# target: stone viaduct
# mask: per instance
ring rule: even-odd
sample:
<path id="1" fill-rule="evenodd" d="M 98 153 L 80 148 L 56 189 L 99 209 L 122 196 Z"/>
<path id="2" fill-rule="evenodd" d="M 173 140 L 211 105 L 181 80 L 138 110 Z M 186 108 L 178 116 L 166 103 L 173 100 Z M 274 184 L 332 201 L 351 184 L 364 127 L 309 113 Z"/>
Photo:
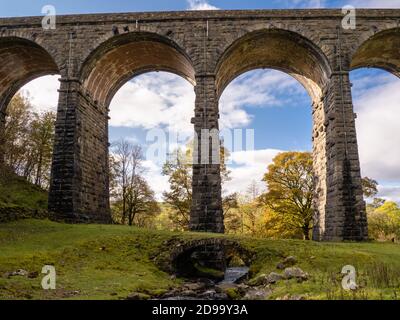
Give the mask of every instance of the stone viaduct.
<path id="1" fill-rule="evenodd" d="M 167 71 L 180 75 L 192 83 L 196 92 L 195 115 L 192 120 L 195 132 L 201 137 L 201 129 L 218 129 L 218 101 L 223 90 L 234 78 L 247 71 L 258 68 L 270 68 L 280 70 L 294 77 L 305 87 L 312 99 L 314 160 L 316 180 L 314 240 L 364 240 L 367 236 L 366 212 L 362 192 L 359 160 L 349 71 L 363 67 L 379 67 L 400 76 L 400 10 L 361 10 L 357 11 L 357 26 L 353 31 L 342 28 L 342 10 L 280 10 L 169 12 L 80 15 L 58 16 L 56 30 L 44 30 L 41 25 L 42 17 L 0 18 L 0 124 L 4 124 L 7 106 L 11 98 L 24 84 L 42 75 L 60 74 L 59 100 L 49 202 L 49 208 L 67 222 L 99 222 L 106 223 L 110 221 L 108 174 L 108 107 L 115 93 L 128 80 L 142 73 L 152 71 Z M 219 165 L 195 164 L 193 168 L 193 202 L 190 229 L 198 231 L 224 232 L 221 199 L 221 182 Z"/>

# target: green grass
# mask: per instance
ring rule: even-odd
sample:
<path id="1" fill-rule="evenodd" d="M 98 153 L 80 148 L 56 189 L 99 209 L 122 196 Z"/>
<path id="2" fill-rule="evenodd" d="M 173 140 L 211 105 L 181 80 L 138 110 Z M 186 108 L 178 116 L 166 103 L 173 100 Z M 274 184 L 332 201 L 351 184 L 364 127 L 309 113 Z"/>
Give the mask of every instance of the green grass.
<path id="1" fill-rule="evenodd" d="M 26 181 L 24 177 L 19 177 L 13 173 L 7 172 L 3 169 L 1 169 L 0 180 L 0 208 L 16 208 L 14 207 L 38 210 L 47 210 L 47 192 L 36 186 Z"/>
<path id="2" fill-rule="evenodd" d="M 172 249 L 166 245 L 168 240 L 175 239 L 186 241 L 196 238 L 213 237 L 217 235 L 206 234 L 166 232 L 111 225 L 70 225 L 41 220 L 25 220 L 0 225 L 0 299 L 124 299 L 133 291 L 154 296 L 179 285 L 183 280 L 171 279 L 170 275 L 160 270 L 152 259 L 161 252 L 167 252 Z M 263 240 L 246 237 L 236 237 L 228 236 L 228 238 L 237 240 L 246 248 L 256 253 L 256 257 L 251 266 L 252 276 L 276 271 L 276 264 L 286 256 L 295 255 L 299 261 L 298 266 L 310 274 L 310 280 L 301 284 L 293 280 L 280 282 L 273 286 L 273 299 L 289 295 L 307 294 L 308 299 L 395 299 L 400 297 L 400 245 L 390 243 L 322 243 L 281 240 Z M 57 273 L 57 290 L 43 291 L 40 284 L 42 275 L 35 279 L 18 276 L 7 278 L 1 275 L 19 269 L 40 272 L 45 264 L 55 265 Z M 342 266 L 351 264 L 355 266 L 358 272 L 358 282 L 363 287 L 351 295 L 340 290 Z"/>

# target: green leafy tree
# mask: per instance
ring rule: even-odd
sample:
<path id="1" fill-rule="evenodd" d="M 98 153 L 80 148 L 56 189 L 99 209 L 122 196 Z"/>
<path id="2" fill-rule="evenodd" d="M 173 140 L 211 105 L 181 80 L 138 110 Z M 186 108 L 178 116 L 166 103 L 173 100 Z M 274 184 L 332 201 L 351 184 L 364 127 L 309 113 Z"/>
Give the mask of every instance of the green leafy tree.
<path id="1" fill-rule="evenodd" d="M 306 152 L 287 152 L 278 154 L 273 160 L 273 163 L 268 167 L 268 171 L 265 175 L 263 180 L 267 183 L 268 191 L 260 197 L 261 203 L 274 212 L 282 216 L 285 224 L 289 227 L 302 232 L 304 239 L 309 240 L 311 231 L 313 226 L 313 208 L 312 208 L 314 189 L 314 184 L 312 154 Z"/>
<path id="2" fill-rule="evenodd" d="M 366 198 L 371 198 L 375 197 L 378 193 L 378 182 L 370 178 L 366 177 L 365 176 L 362 180 L 362 185 L 363 193 Z"/>
<path id="3" fill-rule="evenodd" d="M 388 241 L 395 241 L 400 239 L 400 209 L 398 203 L 388 201 L 379 207 L 373 210 L 369 210 L 368 214 L 368 218 L 369 236 L 377 240 Z"/>
<path id="4" fill-rule="evenodd" d="M 169 212 L 170 218 L 179 230 L 188 230 L 189 226 L 192 201 L 192 174 L 193 144 L 191 141 L 184 152 L 181 148 L 174 151 L 170 156 L 163 168 L 163 175 L 167 176 L 169 180 L 170 190 L 163 193 L 163 197 L 166 204 L 168 204 L 170 208 Z M 230 153 L 221 145 L 220 154 L 221 166 L 220 164 L 221 180 L 223 184 L 231 178 L 229 176 L 230 172 L 227 168 L 226 164 L 226 160 Z M 226 206 L 230 205 L 234 205 L 234 202 L 230 200 L 223 201 Z M 229 195 L 228 197 L 232 198 L 234 195 Z"/>
<path id="5" fill-rule="evenodd" d="M 4 164 L 14 172 L 19 175 L 24 177 L 29 181 L 43 188 L 48 188 L 49 184 L 55 126 L 55 122 L 56 116 L 54 112 L 48 112 L 40 113 L 34 112 L 29 100 L 18 93 L 12 100 L 7 109 L 7 113 L 4 130 L 2 138 L 3 143 L 2 147 Z"/>
<path id="6" fill-rule="evenodd" d="M 192 167 L 190 163 L 191 150 L 182 151 L 182 149 L 178 149 L 165 164 L 163 168 L 163 175 L 168 176 L 170 190 L 163 193 L 164 200 L 173 210 L 170 211 L 170 218 L 177 227 L 179 229 L 184 230 L 188 230 L 190 219 L 190 213 L 192 201 Z"/>

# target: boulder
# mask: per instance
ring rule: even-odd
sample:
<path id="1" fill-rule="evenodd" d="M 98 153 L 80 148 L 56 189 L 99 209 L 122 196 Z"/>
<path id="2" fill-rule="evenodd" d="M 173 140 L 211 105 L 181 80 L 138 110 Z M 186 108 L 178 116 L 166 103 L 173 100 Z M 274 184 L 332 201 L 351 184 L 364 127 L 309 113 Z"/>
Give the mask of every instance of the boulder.
<path id="1" fill-rule="evenodd" d="M 267 280 L 268 284 L 274 284 L 279 281 L 283 279 L 284 279 L 283 275 L 273 272 L 272 272 L 267 276 Z"/>
<path id="2" fill-rule="evenodd" d="M 127 298 L 127 300 L 149 300 L 151 297 L 149 295 L 142 293 L 134 292 L 130 294 Z"/>
<path id="3" fill-rule="evenodd" d="M 282 297 L 277 298 L 276 300 L 298 300 L 296 301 L 303 300 L 307 300 L 307 297 L 304 295 L 290 295 L 288 294 Z"/>
<path id="4" fill-rule="evenodd" d="M 250 280 L 249 283 L 250 286 L 261 286 L 267 284 L 268 284 L 267 274 L 261 274 L 260 275 Z"/>
<path id="5" fill-rule="evenodd" d="M 215 289 L 217 293 L 222 293 L 227 292 L 225 291 L 233 288 L 237 288 L 237 285 L 232 283 L 222 283 L 217 285 L 216 284 Z"/>
<path id="6" fill-rule="evenodd" d="M 297 263 L 297 261 L 296 257 L 292 256 L 287 256 L 282 262 L 278 263 L 277 268 L 277 269 L 281 270 L 285 270 L 283 269 L 293 266 Z"/>
<path id="7" fill-rule="evenodd" d="M 272 290 L 264 288 L 254 288 L 252 289 L 251 289 L 245 294 L 244 299 L 245 300 L 266 300 L 272 292 Z"/>
<path id="8" fill-rule="evenodd" d="M 286 268 L 284 271 L 284 278 L 287 279 L 292 279 L 294 278 L 300 281 L 305 281 L 309 279 L 309 275 L 301 269 L 297 267 L 292 267 L 290 268 Z"/>
<path id="9" fill-rule="evenodd" d="M 193 291 L 198 291 L 202 290 L 206 288 L 206 285 L 203 283 L 195 282 L 197 283 L 187 283 L 183 286 L 188 290 Z"/>
<path id="10" fill-rule="evenodd" d="M 269 275 L 263 274 L 260 275 L 255 278 L 249 282 L 250 285 L 255 286 L 264 286 L 270 284 L 274 284 L 280 280 L 284 279 L 284 276 L 280 274 L 273 272 L 272 271 Z"/>

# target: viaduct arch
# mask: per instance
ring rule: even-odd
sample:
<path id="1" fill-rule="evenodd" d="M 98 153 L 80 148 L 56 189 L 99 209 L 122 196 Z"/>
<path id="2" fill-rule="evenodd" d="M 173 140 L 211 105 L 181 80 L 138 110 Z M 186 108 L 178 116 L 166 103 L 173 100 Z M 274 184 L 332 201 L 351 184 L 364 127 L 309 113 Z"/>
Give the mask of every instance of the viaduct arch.
<path id="1" fill-rule="evenodd" d="M 191 123 L 201 140 L 201 129 L 218 129 L 219 110 L 218 105 L 219 97 L 229 82 L 242 73 L 257 68 L 274 68 L 290 74 L 304 86 L 312 98 L 314 156 L 316 192 L 314 200 L 315 218 L 314 239 L 332 241 L 368 239 L 365 204 L 362 193 L 360 169 L 349 71 L 362 67 L 379 67 L 400 76 L 400 10 L 357 9 L 357 27 L 353 30 L 343 30 L 341 22 L 343 18 L 341 10 L 308 10 L 202 11 L 81 15 L 58 16 L 56 30 L 42 30 L 40 17 L 16 18 L 0 18 L 0 134 L 4 124 L 6 108 L 12 96 L 27 82 L 42 75 L 61 74 L 49 204 L 49 208 L 67 222 L 110 222 L 108 178 L 108 108 L 113 95 L 130 78 L 148 71 L 170 71 L 183 77 L 194 85 L 196 94 L 195 113 Z M 215 164 L 194 164 L 193 169 L 193 199 L 190 227 L 196 231 L 223 232 L 220 167 Z"/>

